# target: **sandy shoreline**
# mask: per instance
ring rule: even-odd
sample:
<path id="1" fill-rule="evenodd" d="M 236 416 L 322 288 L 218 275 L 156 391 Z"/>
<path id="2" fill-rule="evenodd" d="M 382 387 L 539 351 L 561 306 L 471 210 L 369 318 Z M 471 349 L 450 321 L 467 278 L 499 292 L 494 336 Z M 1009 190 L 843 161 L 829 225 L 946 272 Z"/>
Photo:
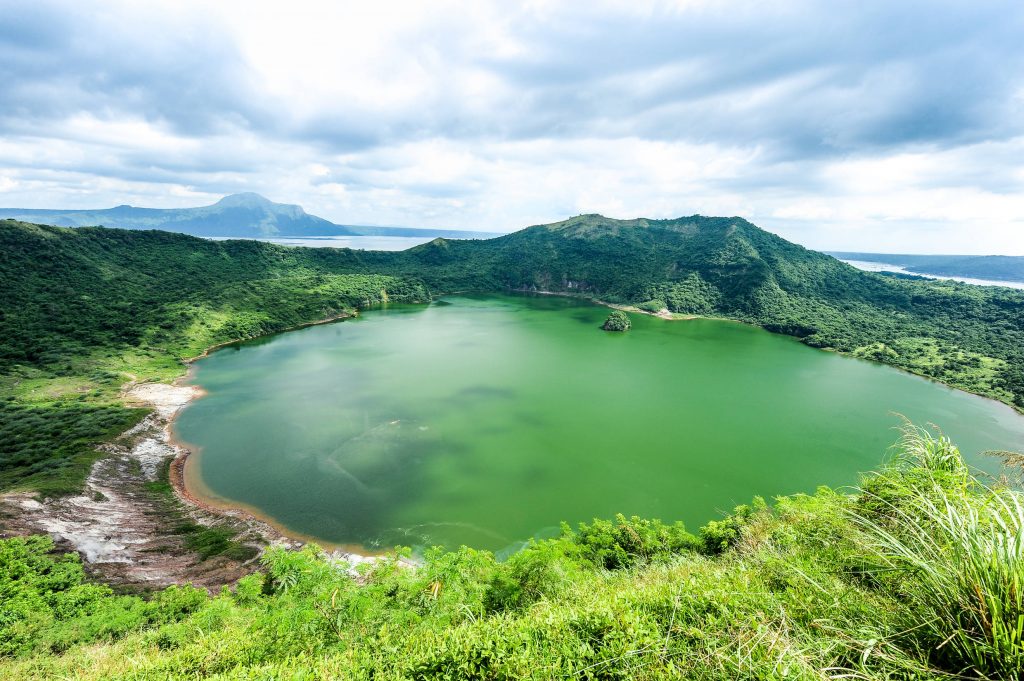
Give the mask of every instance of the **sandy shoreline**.
<path id="1" fill-rule="evenodd" d="M 138 398 L 140 389 L 148 391 L 142 401 L 160 411 L 162 407 L 162 391 L 185 389 L 189 391 L 187 398 L 182 400 L 171 409 L 160 412 L 164 418 L 163 438 L 165 443 L 174 453 L 169 465 L 168 480 L 178 500 L 187 506 L 211 516 L 239 521 L 261 536 L 266 544 L 296 549 L 308 544 L 317 544 L 335 560 L 342 560 L 354 567 L 360 564 L 379 560 L 388 553 L 370 551 L 358 546 L 330 544 L 292 531 L 278 523 L 272 518 L 245 504 L 231 501 L 217 502 L 189 488 L 187 469 L 193 453 L 191 445 L 178 441 L 173 432 L 174 419 L 189 403 L 206 395 L 202 388 L 186 384 L 192 377 L 192 364 L 217 350 L 243 341 L 236 340 L 211 346 L 198 356 L 184 360 L 189 367 L 185 374 L 172 384 L 152 383 L 135 385 L 124 393 L 127 399 Z M 351 313 L 342 314 L 288 328 L 274 334 L 334 322 L 353 317 Z"/>
<path id="2" fill-rule="evenodd" d="M 182 360 L 188 367 L 185 374 L 169 385 L 177 387 L 188 387 L 194 391 L 188 399 L 166 417 L 165 434 L 167 444 L 176 451 L 169 467 L 169 482 L 179 500 L 183 503 L 213 516 L 244 521 L 263 536 L 267 544 L 286 545 L 295 549 L 307 544 L 316 544 L 337 560 L 343 560 L 354 566 L 363 563 L 379 560 L 389 553 L 372 551 L 360 546 L 332 544 L 293 531 L 256 509 L 243 503 L 225 500 L 219 502 L 209 498 L 215 496 L 212 492 L 206 496 L 189 489 L 188 465 L 192 457 L 192 445 L 178 441 L 174 436 L 173 427 L 175 418 L 188 403 L 207 394 L 200 387 L 183 385 L 191 379 L 194 363 L 220 349 L 256 338 L 227 341 L 208 347 L 201 354 Z M 263 337 L 336 322 L 358 316 L 358 311 L 341 313 L 318 320 L 289 327 Z M 140 384 L 138 385 L 160 386 L 169 384 Z"/>
<path id="3" fill-rule="evenodd" d="M 173 438 L 173 421 L 183 408 L 206 393 L 198 386 L 188 385 L 192 363 L 220 348 L 248 340 L 240 339 L 212 346 L 196 357 L 183 360 L 188 368 L 184 375 L 170 383 L 126 383 L 120 393 L 121 404 L 153 410 L 140 423 L 112 440 L 95 447 L 107 455 L 94 462 L 81 494 L 39 501 L 33 492 L 11 492 L 0 495 L 4 535 L 50 534 L 59 549 L 79 552 L 89 571 L 102 579 L 132 588 L 156 588 L 186 581 L 215 591 L 258 568 L 258 560 L 239 561 L 220 556 L 204 560 L 187 547 L 183 538 L 167 532 L 167 522 L 147 485 L 158 480 L 161 467 L 169 461 L 169 482 L 187 520 L 206 526 L 227 524 L 237 533 L 235 540 L 257 549 L 257 558 L 268 545 L 296 548 L 315 541 L 289 532 L 243 507 L 213 504 L 188 488 L 185 471 L 191 451 Z M 351 547 L 324 547 L 331 559 L 346 562 L 352 570 L 359 564 L 379 560 L 381 556 Z M 290 331 L 353 317 L 347 312 L 275 332 Z"/>
<path id="4" fill-rule="evenodd" d="M 196 488 L 205 488 L 201 480 L 197 481 L 195 473 L 189 474 L 189 466 L 194 462 L 196 453 L 191 446 L 181 442 L 173 436 L 173 420 L 167 424 L 169 443 L 178 451 L 170 464 L 168 474 L 170 483 L 180 501 L 214 516 L 243 520 L 259 531 L 266 539 L 268 544 L 285 545 L 295 549 L 307 544 L 316 544 L 337 559 L 342 559 L 354 564 L 376 560 L 388 555 L 386 551 L 372 551 L 361 546 L 350 544 L 334 544 L 294 531 L 252 506 L 244 503 L 219 498 L 213 491 L 197 492 Z"/>

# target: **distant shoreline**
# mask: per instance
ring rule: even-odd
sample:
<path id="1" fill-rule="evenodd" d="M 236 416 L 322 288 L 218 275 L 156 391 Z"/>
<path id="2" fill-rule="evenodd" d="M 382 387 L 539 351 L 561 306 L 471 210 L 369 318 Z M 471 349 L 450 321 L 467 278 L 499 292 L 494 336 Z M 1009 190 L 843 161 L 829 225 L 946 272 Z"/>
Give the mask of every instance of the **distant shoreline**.
<path id="1" fill-rule="evenodd" d="M 996 286 L 1024 290 L 1024 281 L 1005 279 L 985 279 L 933 273 L 909 269 L 905 266 L 881 261 L 869 261 L 836 257 L 841 261 L 862 271 L 879 273 L 886 272 L 924 278 L 932 280 L 950 280 L 977 286 Z"/>

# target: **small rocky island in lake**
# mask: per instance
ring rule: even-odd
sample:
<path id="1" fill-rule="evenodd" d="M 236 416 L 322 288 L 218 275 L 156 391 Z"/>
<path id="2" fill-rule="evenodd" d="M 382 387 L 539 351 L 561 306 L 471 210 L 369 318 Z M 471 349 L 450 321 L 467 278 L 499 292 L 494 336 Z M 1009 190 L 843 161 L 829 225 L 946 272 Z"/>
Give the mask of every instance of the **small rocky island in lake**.
<path id="1" fill-rule="evenodd" d="M 602 328 L 607 331 L 623 332 L 629 329 L 631 325 L 629 317 L 623 312 L 618 310 L 613 310 L 605 321 Z"/>

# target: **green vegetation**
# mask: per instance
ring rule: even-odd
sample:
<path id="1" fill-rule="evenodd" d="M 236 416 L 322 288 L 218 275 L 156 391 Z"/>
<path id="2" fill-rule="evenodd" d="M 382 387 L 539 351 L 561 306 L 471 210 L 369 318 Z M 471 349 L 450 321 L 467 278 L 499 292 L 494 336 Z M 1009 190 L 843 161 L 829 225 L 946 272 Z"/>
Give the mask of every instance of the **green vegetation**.
<path id="1" fill-rule="evenodd" d="M 903 438 L 903 453 L 925 473 L 909 488 L 902 479 L 880 476 L 863 496 L 873 512 L 856 512 L 851 517 L 872 544 L 871 548 L 880 556 L 883 568 L 898 574 L 913 575 L 916 588 L 905 593 L 921 616 L 922 630 L 934 640 L 942 640 L 946 649 L 938 654 L 949 663 L 997 678 L 1015 678 L 1024 668 L 1024 530 L 1024 496 L 1014 490 L 981 488 L 971 477 L 955 446 L 944 438 L 935 439 L 910 427 Z M 904 497 L 896 502 L 894 492 Z"/>
<path id="2" fill-rule="evenodd" d="M 114 405 L 92 405 L 70 402 L 31 406 L 5 401 L 0 403 L 0 491 L 22 488 L 34 490 L 40 497 L 53 496 L 81 491 L 85 478 L 92 463 L 100 456 L 95 447 L 99 443 L 112 440 L 137 423 L 147 412 L 142 409 L 130 409 Z"/>
<path id="3" fill-rule="evenodd" d="M 259 550 L 250 544 L 242 543 L 236 539 L 237 531 L 226 520 L 209 525 L 198 524 L 187 514 L 176 498 L 169 480 L 170 459 L 161 464 L 156 480 L 145 483 L 145 490 L 151 497 L 149 501 L 153 510 L 163 518 L 166 534 L 183 537 L 185 548 L 196 553 L 200 560 L 207 560 L 213 557 L 222 555 L 234 560 L 243 562 L 255 558 Z"/>
<path id="4" fill-rule="evenodd" d="M 310 322 L 352 313 L 357 307 L 388 301 L 424 300 L 430 295 L 419 283 L 381 275 L 335 273 L 319 262 L 323 254 L 251 241 L 214 242 L 165 232 L 135 232 L 97 228 L 65 229 L 0 221 L 0 295 L 3 301 L 0 319 L 0 368 L 15 386 L 42 376 L 80 377 L 80 392 L 104 392 L 109 379 L 123 382 L 127 370 L 142 378 L 174 376 L 181 371 L 180 359 L 197 355 L 213 344 L 263 335 Z"/>
<path id="5" fill-rule="evenodd" d="M 606 331 L 623 332 L 629 329 L 631 325 L 629 318 L 625 313 L 619 310 L 613 310 L 609 315 L 601 327 Z"/>
<path id="6" fill-rule="evenodd" d="M 88 582 L 77 556 L 55 556 L 49 538 L 0 539 L 0 678 L 691 678 L 1019 678 L 1024 664 L 1024 514 L 1020 492 L 972 479 L 951 442 L 909 429 L 893 462 L 852 495 L 829 490 L 743 506 L 692 535 L 681 526 L 636 518 L 594 521 L 523 549 L 502 563 L 483 550 L 430 551 L 422 565 L 409 569 L 395 557 L 353 571 L 311 547 L 298 553 L 274 548 L 263 556 L 263 570 L 214 597 L 191 587 L 171 587 L 143 599 Z M 128 428 L 143 414 L 117 406 L 117 387 L 128 379 L 165 380 L 182 373 L 182 360 L 218 343 L 265 334 L 388 301 L 415 301 L 455 290 L 548 290 L 585 295 L 645 309 L 730 317 L 797 337 L 807 344 L 873 358 L 1024 407 L 1024 294 L 1008 290 L 899 279 L 865 273 L 771 235 L 738 218 L 619 221 L 583 216 L 484 242 L 435 241 L 402 253 L 289 249 L 256 242 L 212 242 L 160 232 L 52 228 L 0 220 L 0 391 L 13 398 L 0 410 L 0 486 L 56 493 L 75 490 L 95 455 L 92 445 Z M 202 555 L 243 551 L 222 528 L 201 528 L 169 515 L 170 527 Z M 149 489 L 157 498 L 168 495 L 164 480 Z"/>
<path id="7" fill-rule="evenodd" d="M 274 548 L 263 557 L 263 569 L 213 598 L 188 587 L 174 587 L 145 598 L 118 595 L 86 581 L 76 556 L 54 556 L 44 537 L 0 541 L 0 675 L 6 678 L 146 679 L 203 678 L 523 678 L 643 678 L 731 679 L 742 678 L 1017 678 L 1024 667 L 1024 644 L 1021 639 L 1024 517 L 1020 492 L 981 484 L 968 474 L 955 447 L 946 440 L 909 428 L 897 455 L 881 473 L 867 476 L 856 495 L 821 489 L 816 494 L 779 498 L 771 508 L 759 500 L 693 535 L 678 525 L 620 517 L 563 530 L 560 537 L 533 543 L 501 563 L 482 550 L 431 551 L 422 565 L 409 569 L 393 558 L 352 572 L 309 546 L 299 553 Z"/>
<path id="8" fill-rule="evenodd" d="M 167 232 L 56 228 L 0 220 L 0 393 L 58 412 L 70 401 L 107 405 L 116 404 L 118 388 L 128 380 L 169 380 L 183 373 L 183 360 L 219 343 L 260 336 L 314 321 L 350 314 L 360 307 L 382 303 L 422 301 L 447 291 L 546 290 L 578 294 L 641 308 L 736 319 L 799 338 L 805 344 L 878 360 L 1024 409 L 1024 292 L 944 282 L 906 280 L 861 272 L 830 257 L 793 244 L 735 217 L 620 221 L 589 215 L 484 241 L 434 241 L 401 253 L 287 248 L 254 241 L 209 241 Z M 40 455 L 10 444 L 3 455 L 26 463 L 0 477 L 0 487 L 20 486 L 31 475 L 35 489 L 73 490 L 84 476 L 91 456 L 72 456 L 70 465 L 29 470 Z M 52 447 L 54 461 L 69 454 Z"/>
<path id="9" fill-rule="evenodd" d="M 185 371 L 182 359 L 198 355 L 214 344 L 264 335 L 311 322 L 355 313 L 358 307 L 389 301 L 420 301 L 430 296 L 418 282 L 382 275 L 334 273 L 318 262 L 318 254 L 251 241 L 214 242 L 163 232 L 134 232 L 96 228 L 66 229 L 0 221 L 0 396 L 16 397 L 20 406 L 8 403 L 0 409 L 0 433 L 11 434 L 0 442 L 0 489 L 29 487 L 47 495 L 78 491 L 97 453 L 88 444 L 108 440 L 141 418 L 144 411 L 121 408 L 117 392 L 129 380 L 171 380 Z"/>

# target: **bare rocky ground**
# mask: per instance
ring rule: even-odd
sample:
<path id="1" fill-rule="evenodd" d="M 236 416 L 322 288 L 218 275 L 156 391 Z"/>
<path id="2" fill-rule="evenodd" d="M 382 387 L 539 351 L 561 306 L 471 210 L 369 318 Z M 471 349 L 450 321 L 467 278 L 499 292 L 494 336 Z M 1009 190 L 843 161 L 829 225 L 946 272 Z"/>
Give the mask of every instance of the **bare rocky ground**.
<path id="1" fill-rule="evenodd" d="M 154 412 L 115 441 L 97 447 L 108 455 L 94 464 L 81 495 L 39 501 L 30 491 L 0 494 L 0 537 L 50 533 L 58 550 L 79 552 L 90 575 L 126 590 L 148 590 L 188 582 L 214 591 L 257 569 L 261 551 L 270 544 L 299 548 L 304 543 L 286 537 L 272 527 L 242 510 L 226 510 L 209 506 L 190 494 L 183 484 L 183 466 L 189 452 L 172 441 L 169 424 L 180 409 L 202 394 L 197 387 L 144 382 L 129 386 L 123 397 L 128 405 L 150 407 Z M 227 527 L 237 533 L 233 541 L 251 547 L 254 558 L 244 561 L 220 555 L 205 559 L 186 545 L 186 536 L 172 532 L 175 525 L 187 520 L 203 526 Z M 378 559 L 337 550 L 329 556 L 355 576 L 358 565 Z M 161 469 L 167 462 L 174 498 L 155 492 L 147 486 L 158 480 Z"/>
<path id="2" fill-rule="evenodd" d="M 30 493 L 12 493 L 0 496 L 0 525 L 4 536 L 47 533 L 54 537 L 59 549 L 78 551 L 91 574 L 105 581 L 128 588 L 159 588 L 169 584 L 188 582 L 213 590 L 256 569 L 256 560 L 240 561 L 219 555 L 205 560 L 187 548 L 184 536 L 172 533 L 168 525 L 187 520 L 206 526 L 226 524 L 239 533 L 235 540 L 253 547 L 257 554 L 270 541 L 286 541 L 266 525 L 239 514 L 222 514 L 188 503 L 177 489 L 175 499 L 161 498 L 146 486 L 157 479 L 163 462 L 176 458 L 183 461 L 187 452 L 171 442 L 168 425 L 174 414 L 200 393 L 195 387 L 160 384 L 138 384 L 126 391 L 126 402 L 152 407 L 153 413 L 114 442 L 98 447 L 109 455 L 95 463 L 81 495 L 40 501 Z M 176 505 L 175 513 L 168 514 L 168 503 Z"/>

